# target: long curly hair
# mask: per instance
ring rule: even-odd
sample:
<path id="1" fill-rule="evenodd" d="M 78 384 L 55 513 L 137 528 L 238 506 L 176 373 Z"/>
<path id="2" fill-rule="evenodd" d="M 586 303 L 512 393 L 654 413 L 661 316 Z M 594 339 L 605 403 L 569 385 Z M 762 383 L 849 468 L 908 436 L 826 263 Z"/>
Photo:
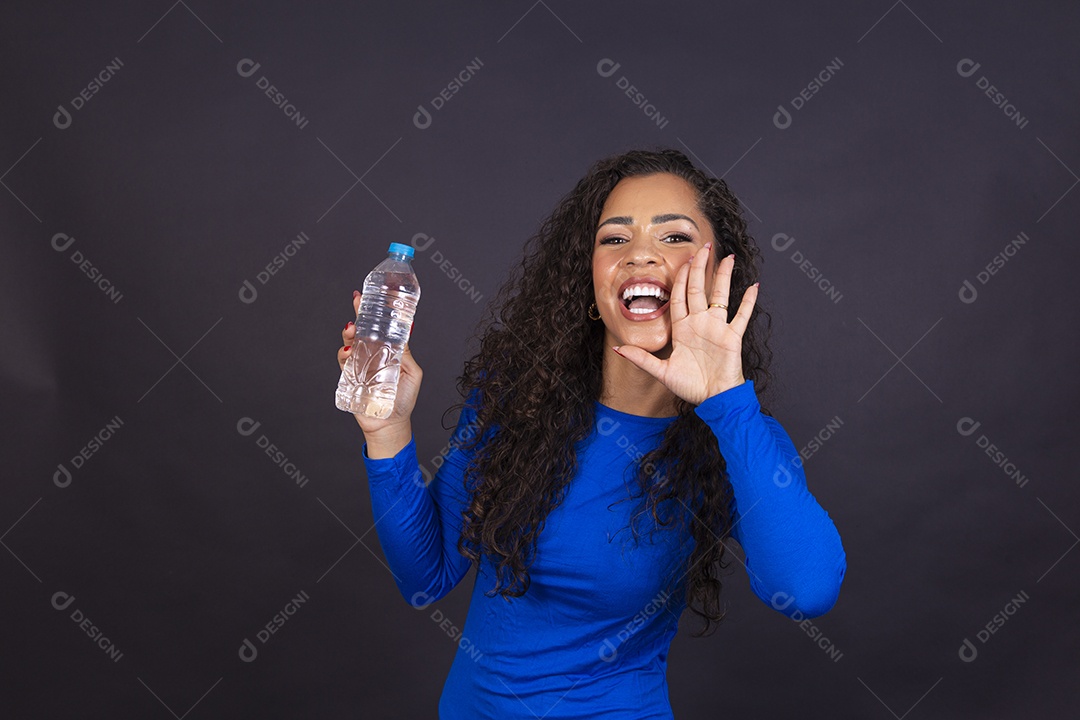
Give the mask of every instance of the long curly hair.
<path id="1" fill-rule="evenodd" d="M 470 498 L 462 514 L 463 528 L 457 551 L 477 564 L 486 553 L 496 569 L 497 581 L 487 596 L 521 597 L 530 587 L 529 570 L 547 515 L 561 503 L 577 468 L 575 444 L 589 437 L 594 425 L 594 403 L 601 395 L 604 323 L 590 320 L 586 312 L 594 299 L 592 257 L 596 229 L 608 195 L 622 178 L 668 172 L 684 179 L 696 189 L 699 209 L 712 223 L 716 259 L 735 253 L 729 304 L 732 317 L 746 289 L 757 280 L 759 250 L 749 234 L 737 200 L 724 181 L 703 173 L 680 151 L 664 148 L 656 150 L 635 150 L 598 161 L 565 197 L 526 244 L 524 258 L 498 293 L 471 339 L 479 339 L 479 349 L 466 363 L 456 385 L 463 398 L 479 388 L 481 399 L 472 431 L 458 446 L 474 452 L 465 476 Z M 683 569 L 686 605 L 702 618 L 705 626 L 696 636 L 710 633 L 726 614 L 719 606 L 726 537 L 730 531 L 729 502 L 732 496 L 725 463 L 711 429 L 693 411 L 695 406 L 676 397 L 677 417 L 667 428 L 657 448 L 637 460 L 638 498 L 645 497 L 630 524 L 648 510 L 658 527 L 675 523 L 683 533 L 688 522 L 694 545 Z M 763 392 L 769 379 L 771 317 L 758 301 L 742 340 L 743 375 Z M 688 512 L 660 512 L 679 501 Z"/>

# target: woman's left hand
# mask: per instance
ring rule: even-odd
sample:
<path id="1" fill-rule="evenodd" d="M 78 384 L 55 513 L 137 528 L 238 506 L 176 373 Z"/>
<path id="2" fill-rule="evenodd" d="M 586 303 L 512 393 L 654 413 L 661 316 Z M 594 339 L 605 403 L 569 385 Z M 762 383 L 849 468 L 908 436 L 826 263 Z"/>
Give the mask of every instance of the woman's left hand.
<path id="1" fill-rule="evenodd" d="M 728 309 L 708 306 L 710 302 L 728 305 L 731 277 L 735 257 L 730 256 L 719 261 L 713 281 L 712 296 L 707 301 L 704 284 L 710 248 L 706 246 L 697 251 L 690 262 L 684 264 L 677 273 L 670 300 L 669 313 L 671 322 L 672 350 L 669 357 L 663 360 L 639 347 L 624 345 L 615 349 L 617 353 L 658 379 L 676 395 L 694 405 L 745 382 L 742 372 L 742 339 L 758 294 L 758 283 L 746 289 L 736 315 L 728 322 Z"/>

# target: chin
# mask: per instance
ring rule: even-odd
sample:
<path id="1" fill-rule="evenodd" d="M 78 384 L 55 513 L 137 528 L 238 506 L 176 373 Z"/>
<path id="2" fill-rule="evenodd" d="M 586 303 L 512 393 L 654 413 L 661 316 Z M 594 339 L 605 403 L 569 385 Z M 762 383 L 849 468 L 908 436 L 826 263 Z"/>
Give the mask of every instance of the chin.
<path id="1" fill-rule="evenodd" d="M 639 347 L 663 359 L 670 355 L 672 348 L 670 332 L 665 332 L 661 334 L 638 332 L 629 332 L 624 335 L 624 342 L 611 344 L 625 344 Z"/>

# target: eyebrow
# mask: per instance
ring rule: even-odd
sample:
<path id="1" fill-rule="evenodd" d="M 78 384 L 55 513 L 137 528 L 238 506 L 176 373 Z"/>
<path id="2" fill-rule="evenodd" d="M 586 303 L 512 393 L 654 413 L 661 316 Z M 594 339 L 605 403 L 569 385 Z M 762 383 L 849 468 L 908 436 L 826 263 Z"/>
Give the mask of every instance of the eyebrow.
<path id="1" fill-rule="evenodd" d="M 685 220 L 691 223 L 697 229 L 699 229 L 695 221 L 686 215 L 675 213 L 668 213 L 655 216 L 651 219 L 653 224 L 660 224 L 670 222 L 676 220 Z M 628 216 L 616 216 L 603 221 L 598 227 L 598 229 L 608 224 L 629 225 L 633 224 L 633 218 Z"/>

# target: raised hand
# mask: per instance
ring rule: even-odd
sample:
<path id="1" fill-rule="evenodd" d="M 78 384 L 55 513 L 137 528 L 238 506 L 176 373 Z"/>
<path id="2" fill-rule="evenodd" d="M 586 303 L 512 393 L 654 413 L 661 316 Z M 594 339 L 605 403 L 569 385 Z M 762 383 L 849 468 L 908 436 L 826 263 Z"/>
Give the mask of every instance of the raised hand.
<path id="1" fill-rule="evenodd" d="M 745 382 L 742 372 L 742 339 L 758 294 L 758 282 L 745 291 L 738 310 L 729 323 L 727 309 L 734 255 L 730 255 L 719 262 L 713 279 L 711 298 L 706 300 L 705 278 L 711 242 L 697 251 L 691 260 L 679 269 L 673 285 L 670 308 L 672 350 L 668 359 L 660 359 L 642 348 L 628 345 L 612 348 L 619 354 L 660 381 L 676 395 L 694 405 Z"/>

